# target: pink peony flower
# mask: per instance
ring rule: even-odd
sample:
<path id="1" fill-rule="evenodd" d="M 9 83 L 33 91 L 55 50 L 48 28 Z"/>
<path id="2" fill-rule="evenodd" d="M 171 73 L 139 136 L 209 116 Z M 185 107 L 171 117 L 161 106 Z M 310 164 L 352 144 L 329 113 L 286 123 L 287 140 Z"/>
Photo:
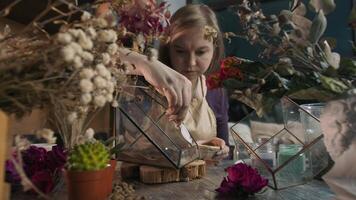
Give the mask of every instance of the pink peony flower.
<path id="1" fill-rule="evenodd" d="M 242 197 L 246 197 L 260 191 L 264 187 L 268 185 L 268 180 L 263 177 L 259 174 L 257 170 L 243 163 L 239 163 L 234 165 L 227 168 L 226 170 L 228 174 L 227 177 L 225 177 L 220 186 L 216 191 L 223 196 Z"/>

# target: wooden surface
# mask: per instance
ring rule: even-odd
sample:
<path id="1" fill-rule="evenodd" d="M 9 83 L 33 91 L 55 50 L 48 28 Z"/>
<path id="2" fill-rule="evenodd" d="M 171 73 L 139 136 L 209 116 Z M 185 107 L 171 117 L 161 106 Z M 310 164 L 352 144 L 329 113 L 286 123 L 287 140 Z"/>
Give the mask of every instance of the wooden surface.
<path id="1" fill-rule="evenodd" d="M 135 188 L 137 194 L 145 196 L 147 199 L 158 200 L 165 200 L 167 199 L 178 200 L 195 199 L 193 200 L 219 199 L 223 198 L 216 198 L 215 189 L 219 187 L 222 179 L 225 175 L 224 169 L 228 166 L 232 164 L 232 161 L 225 161 L 217 166 L 207 166 L 207 175 L 199 179 L 188 182 L 169 183 L 167 184 L 149 185 L 141 183 L 137 181 L 131 181 L 130 183 L 134 184 Z M 264 192 L 248 199 L 261 200 L 331 200 L 334 196 L 326 184 L 321 181 L 315 180 L 307 184 L 276 191 L 269 188 Z"/>
<path id="2" fill-rule="evenodd" d="M 9 146 L 8 141 L 10 136 L 7 134 L 9 134 L 8 129 L 8 118 L 6 114 L 1 111 L 0 112 L 0 200 L 4 200 L 9 199 L 9 185 L 5 183 L 5 162 L 7 158 L 8 148 Z"/>
<path id="3" fill-rule="evenodd" d="M 224 169 L 228 166 L 232 164 L 232 161 L 225 161 L 217 166 L 207 166 L 206 176 L 200 179 L 193 180 L 188 182 L 180 182 L 160 184 L 144 184 L 136 180 L 129 181 L 129 183 L 133 184 L 137 194 L 145 197 L 150 200 L 196 200 L 223 199 L 214 197 L 216 196 L 215 190 L 219 185 L 225 175 Z M 334 196 L 333 194 L 325 183 L 320 181 L 315 180 L 307 184 L 276 191 L 268 188 L 263 192 L 247 199 L 256 200 L 331 200 Z M 29 196 L 21 194 L 14 194 L 11 199 L 14 200 L 24 200 L 39 199 L 35 196 Z M 63 186 L 52 199 L 67 200 L 65 187 Z M 237 198 L 230 198 L 235 200 Z"/>

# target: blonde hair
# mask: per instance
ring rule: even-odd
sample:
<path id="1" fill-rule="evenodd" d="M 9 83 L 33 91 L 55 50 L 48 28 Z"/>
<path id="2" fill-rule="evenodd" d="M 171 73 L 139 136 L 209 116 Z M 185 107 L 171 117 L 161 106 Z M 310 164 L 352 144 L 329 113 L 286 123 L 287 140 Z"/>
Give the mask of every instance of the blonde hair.
<path id="1" fill-rule="evenodd" d="M 208 6 L 201 4 L 190 4 L 181 8 L 175 12 L 170 21 L 171 22 L 170 26 L 168 30 L 168 35 L 172 36 L 185 30 L 195 27 L 202 28 L 204 31 L 206 27 L 210 27 L 216 30 L 217 35 L 213 38 L 214 48 L 214 54 L 208 70 L 208 73 L 214 70 L 214 68 L 218 67 L 220 61 L 224 55 L 224 50 L 223 37 L 219 27 L 217 19 L 215 14 Z M 168 42 L 162 45 L 160 49 L 160 60 L 167 65 L 171 66 L 169 51 L 170 42 L 168 39 Z"/>

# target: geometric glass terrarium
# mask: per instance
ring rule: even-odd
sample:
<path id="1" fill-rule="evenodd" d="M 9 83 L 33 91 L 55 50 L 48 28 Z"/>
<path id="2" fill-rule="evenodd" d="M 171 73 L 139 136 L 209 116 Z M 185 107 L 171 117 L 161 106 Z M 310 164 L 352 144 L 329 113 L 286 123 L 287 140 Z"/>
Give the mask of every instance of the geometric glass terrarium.
<path id="1" fill-rule="evenodd" d="M 176 127 L 174 123 L 170 122 L 165 114 L 167 104 L 165 99 L 144 81 L 139 79 L 134 82 L 133 87 L 125 87 L 119 98 L 119 105 L 115 112 L 116 136 L 124 139 L 124 145 L 121 151 L 117 155 L 117 159 L 120 160 L 135 163 L 165 167 L 171 167 L 180 168 L 189 163 L 195 160 L 199 157 L 199 150 L 196 142 L 191 136 L 189 132 L 184 125 Z"/>
<path id="2" fill-rule="evenodd" d="M 251 113 L 230 128 L 237 148 L 239 159 L 259 170 L 262 175 L 269 179 L 269 186 L 274 189 L 280 189 L 305 183 L 312 179 L 328 166 L 329 157 L 323 142 L 323 136 L 321 132 L 319 119 L 323 104 L 315 104 L 299 105 L 287 97 L 283 97 L 273 108 L 262 116 L 258 116 L 255 111 Z"/>

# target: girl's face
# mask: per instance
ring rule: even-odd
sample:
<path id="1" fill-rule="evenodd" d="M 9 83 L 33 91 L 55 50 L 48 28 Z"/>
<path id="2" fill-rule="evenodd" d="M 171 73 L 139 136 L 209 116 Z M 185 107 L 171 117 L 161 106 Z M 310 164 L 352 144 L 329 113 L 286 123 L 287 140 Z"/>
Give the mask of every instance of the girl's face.
<path id="1" fill-rule="evenodd" d="M 214 47 L 213 42 L 208 40 L 204 39 L 204 34 L 203 29 L 199 28 L 190 28 L 174 35 L 170 44 L 169 53 L 170 58 L 173 69 L 174 69 L 185 76 L 192 81 L 196 80 L 199 76 L 205 73 L 209 67 L 212 60 L 214 51 Z"/>

